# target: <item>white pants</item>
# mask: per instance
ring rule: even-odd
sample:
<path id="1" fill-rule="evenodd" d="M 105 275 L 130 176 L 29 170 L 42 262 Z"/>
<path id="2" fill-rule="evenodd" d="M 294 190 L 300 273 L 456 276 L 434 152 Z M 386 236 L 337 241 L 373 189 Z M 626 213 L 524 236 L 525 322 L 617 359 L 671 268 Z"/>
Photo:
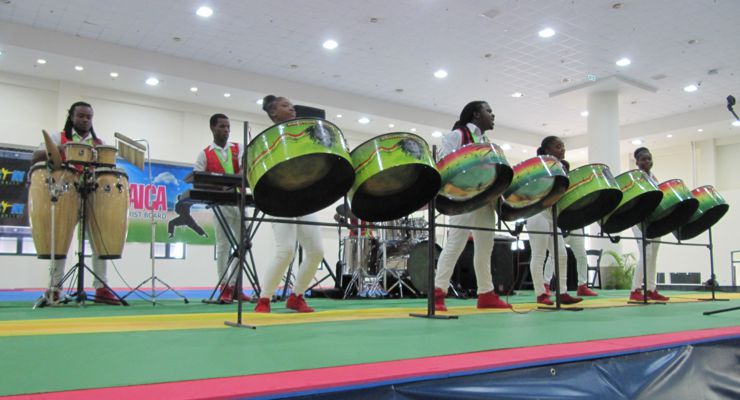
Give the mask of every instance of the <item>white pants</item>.
<path id="1" fill-rule="evenodd" d="M 553 229 L 553 222 L 551 210 L 546 210 L 528 219 L 527 224 L 527 230 L 543 232 L 551 232 L 546 234 L 534 233 L 529 233 L 529 238 L 531 250 L 530 271 L 536 297 L 545 293 L 544 286 L 545 282 L 542 268 L 548 251 L 552 254 L 554 250 L 552 233 Z M 560 293 L 567 293 L 567 255 L 564 240 L 558 228 L 558 241 L 559 283 Z"/>
<path id="2" fill-rule="evenodd" d="M 266 275 L 262 287 L 261 298 L 269 298 L 274 296 L 281 279 L 296 254 L 296 239 L 303 249 L 303 260 L 296 275 L 296 280 L 292 292 L 297 295 L 303 294 L 308 287 L 316 272 L 323 258 L 324 251 L 319 226 L 313 225 L 297 225 L 285 223 L 273 223 L 272 227 L 275 241 L 276 253 L 274 260 L 266 271 Z M 302 217 L 294 218 L 294 220 L 301 221 L 318 222 L 317 214 L 312 214 Z"/>
<path id="3" fill-rule="evenodd" d="M 93 271 L 96 276 L 92 285 L 96 288 L 100 288 L 104 287 L 104 283 L 107 282 L 107 261 L 100 259 L 93 249 L 92 256 L 92 265 Z M 60 284 L 64 275 L 64 267 L 67 260 L 65 259 L 54 259 L 52 263 L 50 274 L 50 278 L 49 287 L 54 287 Z M 88 228 L 86 231 L 86 237 L 90 239 L 91 235 Z M 77 260 L 76 253 L 74 260 L 75 264 Z"/>
<path id="4" fill-rule="evenodd" d="M 587 284 L 588 280 L 587 267 L 588 269 L 588 261 L 585 248 L 585 237 L 581 236 L 568 236 L 564 238 L 565 244 L 569 245 L 574 254 L 577 266 L 578 282 L 578 286 Z M 554 274 L 554 258 L 551 256 L 547 258 L 544 269 L 544 276 L 545 282 L 550 282 Z M 578 234 L 584 234 L 583 228 L 572 232 Z"/>
<path id="5" fill-rule="evenodd" d="M 465 248 L 470 230 L 464 229 L 448 228 L 447 233 L 447 239 L 443 250 L 438 261 L 435 279 L 435 286 L 444 290 L 448 288 L 457 260 Z M 491 292 L 494 288 L 491 271 L 491 258 L 494 242 L 494 231 L 488 231 L 472 230 L 474 245 L 474 267 L 476 278 L 478 294 Z M 468 213 L 449 217 L 449 225 L 460 225 L 492 229 L 495 228 L 495 213 L 492 205 L 488 205 Z"/>
<path id="6" fill-rule="evenodd" d="M 216 250 L 216 261 L 218 277 L 220 278 L 219 284 L 224 283 L 228 280 L 228 285 L 232 286 L 235 285 L 238 273 L 242 273 L 240 269 L 231 274 L 231 278 L 227 271 L 230 267 L 234 267 L 238 265 L 238 260 L 236 257 L 229 266 L 227 264 L 232 248 L 227 236 L 214 214 Z M 240 232 L 240 222 L 241 218 L 238 207 L 232 206 L 219 206 L 225 221 L 231 230 L 234 236 L 238 240 Z"/>
<path id="7" fill-rule="evenodd" d="M 643 254 L 642 241 L 637 242 L 640 254 L 640 257 L 634 271 L 632 287 L 632 291 L 643 288 L 643 259 L 646 259 L 647 263 L 646 267 L 647 279 L 647 290 L 653 291 L 656 289 L 657 257 L 659 247 L 659 243 L 647 243 L 646 248 L 647 255 Z M 639 227 L 636 224 L 632 229 L 635 236 L 642 238 L 642 233 Z"/>

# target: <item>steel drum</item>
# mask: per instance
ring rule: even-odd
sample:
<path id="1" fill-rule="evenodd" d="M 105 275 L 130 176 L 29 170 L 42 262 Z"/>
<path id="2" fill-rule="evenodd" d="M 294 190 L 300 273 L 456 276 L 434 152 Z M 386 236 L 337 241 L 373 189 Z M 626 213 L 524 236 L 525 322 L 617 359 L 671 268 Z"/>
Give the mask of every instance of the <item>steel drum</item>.
<path id="1" fill-rule="evenodd" d="M 688 221 L 699 207 L 699 201 L 694 198 L 682 180 L 678 179 L 674 179 L 663 182 L 658 185 L 663 194 L 663 197 L 659 205 L 645 221 L 647 226 L 646 230 L 645 237 L 650 239 L 662 236 L 672 231 L 677 229 Z"/>
<path id="2" fill-rule="evenodd" d="M 685 240 L 693 238 L 705 231 L 718 222 L 726 213 L 729 209 L 729 206 L 721 195 L 716 190 L 713 186 L 708 185 L 695 188 L 691 192 L 692 196 L 699 201 L 699 206 L 687 223 L 683 225 L 678 229 L 673 231 L 674 236 L 680 240 Z"/>
<path id="3" fill-rule="evenodd" d="M 492 202 L 508 188 L 513 178 L 513 170 L 506 159 L 502 149 L 498 145 L 491 143 L 484 143 L 480 144 L 469 144 L 442 158 L 437 164 L 437 168 L 441 174 L 442 186 L 436 201 L 436 209 L 444 214 L 455 215 L 472 211 Z"/>
<path id="4" fill-rule="evenodd" d="M 510 221 L 528 218 L 555 204 L 565 192 L 569 184 L 569 180 L 557 158 L 550 156 L 538 156 L 523 161 L 513 167 L 514 175 L 511 185 L 503 194 L 503 200 L 500 204 L 500 216 L 503 221 Z"/>
<path id="5" fill-rule="evenodd" d="M 309 214 L 327 207 L 343 196 L 352 185 L 354 177 L 351 159 L 348 153 L 348 147 L 340 129 L 330 122 L 316 118 L 300 118 L 277 124 L 265 130 L 252 140 L 247 148 L 247 179 L 253 191 L 256 206 L 266 214 L 283 217 L 295 217 Z"/>
<path id="6" fill-rule="evenodd" d="M 615 209 L 620 202 L 623 195 L 608 166 L 604 164 L 588 164 L 570 171 L 568 175 L 570 186 L 566 192 L 557 203 L 558 213 L 557 220 L 559 229 L 570 231 L 584 227 L 602 218 Z"/>
<path id="7" fill-rule="evenodd" d="M 608 233 L 617 233 L 629 228 L 639 223 L 649 216 L 656 208 L 663 198 L 663 194 L 653 180 L 641 170 L 635 169 L 619 174 L 615 179 L 623 194 L 622 199 L 617 208 L 604 218 L 599 221 L 603 232 Z"/>
<path id="8" fill-rule="evenodd" d="M 441 177 L 435 166 L 426 141 L 418 135 L 400 132 L 383 134 L 360 145 L 351 152 L 351 158 L 354 166 L 355 180 L 349 192 L 352 212 L 361 219 L 373 222 L 395 220 L 419 209 L 431 200 L 440 189 Z"/>

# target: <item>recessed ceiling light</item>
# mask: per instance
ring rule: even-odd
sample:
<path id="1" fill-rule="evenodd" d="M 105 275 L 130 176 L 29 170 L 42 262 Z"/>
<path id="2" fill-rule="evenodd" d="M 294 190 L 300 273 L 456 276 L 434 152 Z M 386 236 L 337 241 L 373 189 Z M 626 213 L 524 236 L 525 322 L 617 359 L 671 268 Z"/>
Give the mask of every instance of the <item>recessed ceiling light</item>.
<path id="1" fill-rule="evenodd" d="M 527 149 L 522 149 L 522 153 L 527 153 Z"/>
<path id="2" fill-rule="evenodd" d="M 158 85 L 160 81 L 156 78 L 155 77 L 151 77 L 145 80 L 146 84 L 150 86 L 154 86 Z"/>
<path id="3" fill-rule="evenodd" d="M 396 126 L 392 123 L 391 123 L 389 124 L 388 125 L 389 128 L 393 128 Z"/>
<path id="4" fill-rule="evenodd" d="M 738 120 L 732 122 L 732 126 L 736 127 L 740 127 L 740 121 Z"/>
<path id="5" fill-rule="evenodd" d="M 84 67 L 79 65 L 77 65 L 73 68 L 77 71 L 83 71 L 84 69 Z"/>
<path id="6" fill-rule="evenodd" d="M 671 138 L 674 136 L 671 134 L 667 134 L 666 136 L 667 138 Z"/>
<path id="7" fill-rule="evenodd" d="M 622 58 L 616 61 L 616 65 L 622 67 L 627 66 L 631 64 L 631 60 L 630 59 L 625 57 L 626 58 Z"/>
<path id="8" fill-rule="evenodd" d="M 501 148 L 504 150 L 511 150 L 511 148 L 512 148 L 510 144 L 506 143 L 501 146 Z"/>
<path id="9" fill-rule="evenodd" d="M 3 55 L 3 51 L 1 49 L 0 52 L 0 56 Z"/>
<path id="10" fill-rule="evenodd" d="M 586 110 L 583 111 L 579 114 L 583 117 L 587 117 L 589 116 L 589 112 Z"/>
<path id="11" fill-rule="evenodd" d="M 631 143 L 634 145 L 639 145 L 643 144 L 643 141 L 639 139 L 636 139 L 631 141 Z"/>
<path id="12" fill-rule="evenodd" d="M 197 9 L 196 14 L 201 17 L 206 18 L 212 16 L 213 13 L 213 9 L 209 7 L 205 6 L 202 6 Z"/>
<path id="13" fill-rule="evenodd" d="M 370 119 L 366 117 L 362 117 L 357 120 L 360 124 L 368 124 L 370 121 Z"/>
<path id="14" fill-rule="evenodd" d="M 338 43 L 336 41 L 332 40 L 328 40 L 323 43 L 323 47 L 330 50 L 336 49 L 338 47 Z"/>
<path id="15" fill-rule="evenodd" d="M 434 72 L 434 76 L 439 79 L 442 79 L 448 76 L 448 72 L 442 69 L 440 69 Z"/>
<path id="16" fill-rule="evenodd" d="M 42 65 L 47 63 L 48 62 L 44 59 L 37 59 L 36 63 Z"/>
<path id="17" fill-rule="evenodd" d="M 198 92 L 198 88 L 194 86 L 190 88 L 190 91 L 194 93 Z"/>
<path id="18" fill-rule="evenodd" d="M 230 93 L 227 92 L 222 95 L 226 98 L 227 98 L 231 97 L 231 93 Z"/>
<path id="19" fill-rule="evenodd" d="M 431 135 L 433 136 L 431 137 L 440 137 L 442 136 L 442 132 L 437 130 L 435 131 L 433 131 Z"/>
<path id="20" fill-rule="evenodd" d="M 689 93 L 694 92 L 698 90 L 698 86 L 692 84 L 683 88 L 684 91 Z"/>
<path id="21" fill-rule="evenodd" d="M 410 131 L 412 132 L 416 132 L 417 129 L 415 128 L 411 128 Z"/>
<path id="22" fill-rule="evenodd" d="M 511 97 L 518 98 L 523 97 L 523 94 L 520 92 L 515 92 L 511 94 Z"/>
<path id="23" fill-rule="evenodd" d="M 256 103 L 260 105 L 264 104 L 263 103 L 263 99 L 261 98 L 257 100 L 256 99 Z"/>
<path id="24" fill-rule="evenodd" d="M 554 29 L 550 28 L 547 28 L 540 30 L 538 33 L 539 36 L 543 38 L 548 38 L 554 36 L 556 32 L 555 31 Z"/>
<path id="25" fill-rule="evenodd" d="M 337 113 L 336 118 L 341 118 L 344 116 L 342 114 L 338 114 Z"/>
<path id="26" fill-rule="evenodd" d="M 704 130 L 702 128 L 700 128 L 696 130 L 698 131 L 696 132 L 702 133 Z"/>
<path id="27" fill-rule="evenodd" d="M 116 78 L 119 77 L 119 74 L 116 72 L 112 72 L 108 75 L 112 78 Z"/>

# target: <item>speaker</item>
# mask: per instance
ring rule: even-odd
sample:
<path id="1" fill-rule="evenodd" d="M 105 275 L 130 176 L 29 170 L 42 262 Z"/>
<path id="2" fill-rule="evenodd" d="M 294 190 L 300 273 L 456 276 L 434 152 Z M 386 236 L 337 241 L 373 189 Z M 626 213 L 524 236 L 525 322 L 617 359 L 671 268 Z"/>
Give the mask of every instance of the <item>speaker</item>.
<path id="1" fill-rule="evenodd" d="M 491 258 L 491 270 L 493 277 L 494 288 L 497 294 L 508 294 L 512 292 L 514 288 L 513 255 L 511 248 L 513 239 L 505 238 L 496 238 Z M 469 296 L 475 296 L 477 292 L 477 285 L 473 263 L 474 253 L 474 245 L 472 240 L 468 240 L 464 249 L 455 266 L 452 281 L 454 287 Z"/>
<path id="2" fill-rule="evenodd" d="M 326 115 L 325 110 L 317 108 L 307 106 L 299 105 L 294 105 L 294 109 L 298 118 L 305 117 L 315 117 L 319 118 L 324 119 Z"/>

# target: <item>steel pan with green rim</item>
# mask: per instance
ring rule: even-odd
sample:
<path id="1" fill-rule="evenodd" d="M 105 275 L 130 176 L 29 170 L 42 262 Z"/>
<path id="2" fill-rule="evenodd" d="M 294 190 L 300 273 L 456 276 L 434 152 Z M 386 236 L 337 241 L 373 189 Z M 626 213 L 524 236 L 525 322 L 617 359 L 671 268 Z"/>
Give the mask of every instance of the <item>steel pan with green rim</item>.
<path id="1" fill-rule="evenodd" d="M 714 187 L 710 185 L 695 188 L 691 192 L 692 196 L 699 201 L 699 206 L 687 223 L 672 232 L 678 240 L 685 240 L 693 238 L 707 230 L 721 219 L 729 209 L 729 206 L 724 199 Z"/>
<path id="2" fill-rule="evenodd" d="M 572 170 L 567 174 L 571 185 L 557 203 L 558 213 L 558 225 L 562 230 L 569 231 L 584 227 L 604 217 L 614 210 L 620 202 L 623 195 L 608 166 L 604 164 L 588 164 Z"/>
<path id="3" fill-rule="evenodd" d="M 689 220 L 699 207 L 699 201 L 691 195 L 691 193 L 682 180 L 678 179 L 674 179 L 663 182 L 658 185 L 663 194 L 663 197 L 659 205 L 645 221 L 647 226 L 646 230 L 645 237 L 650 239 L 662 236 L 672 231 L 677 229 Z"/>
<path id="4" fill-rule="evenodd" d="M 505 221 L 512 221 L 527 218 L 549 208 L 556 203 L 565 192 L 569 184 L 569 180 L 557 158 L 550 156 L 538 156 L 520 162 L 513 167 L 514 175 L 512 182 L 508 189 L 504 192 L 499 211 L 501 219 Z"/>
<path id="5" fill-rule="evenodd" d="M 508 188 L 513 178 L 513 170 L 506 159 L 502 149 L 498 145 L 491 143 L 483 143 L 479 144 L 469 144 L 442 158 L 437 164 L 442 180 L 442 186 L 436 201 L 436 207 L 441 213 L 449 215 L 457 215 L 477 209 L 492 202 Z"/>
<path id="6" fill-rule="evenodd" d="M 651 179 L 642 170 L 634 169 L 618 175 L 615 179 L 623 194 L 622 199 L 616 209 L 604 218 L 599 221 L 603 232 L 608 233 L 617 233 L 629 228 L 641 222 L 651 214 L 659 204 L 662 199 L 663 195 L 655 182 Z"/>
<path id="7" fill-rule="evenodd" d="M 355 179 L 349 193 L 352 212 L 360 219 L 373 222 L 394 220 L 407 215 L 419 209 L 431 200 L 439 190 L 441 183 L 441 178 L 430 153 L 428 144 L 420 136 L 409 133 L 397 132 L 384 134 L 367 141 L 355 148 L 350 154 L 354 167 Z"/>
<path id="8" fill-rule="evenodd" d="M 330 122 L 316 118 L 300 118 L 277 124 L 265 130 L 252 140 L 247 148 L 247 179 L 252 189 L 257 208 L 269 215 L 284 217 L 295 217 L 309 214 L 327 207 L 346 194 L 354 179 L 353 169 L 346 142 L 340 129 Z"/>

